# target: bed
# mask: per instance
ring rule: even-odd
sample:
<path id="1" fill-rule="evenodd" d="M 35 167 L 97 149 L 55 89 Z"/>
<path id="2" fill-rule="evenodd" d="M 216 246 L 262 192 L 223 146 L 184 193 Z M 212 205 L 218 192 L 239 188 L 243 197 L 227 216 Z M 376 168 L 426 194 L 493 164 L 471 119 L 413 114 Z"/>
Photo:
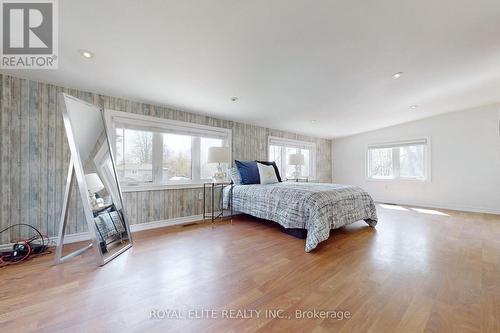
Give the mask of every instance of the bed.
<path id="1" fill-rule="evenodd" d="M 330 230 L 351 224 L 357 221 L 364 220 L 369 226 L 374 227 L 377 223 L 376 209 L 373 200 L 369 194 L 361 188 L 349 185 L 310 183 L 282 182 L 273 184 L 233 185 L 233 210 L 263 219 L 274 221 L 286 229 L 307 229 L 305 251 L 309 252 L 315 249 L 319 243 L 329 238 Z M 229 188 L 224 192 L 224 206 L 229 202 Z"/>

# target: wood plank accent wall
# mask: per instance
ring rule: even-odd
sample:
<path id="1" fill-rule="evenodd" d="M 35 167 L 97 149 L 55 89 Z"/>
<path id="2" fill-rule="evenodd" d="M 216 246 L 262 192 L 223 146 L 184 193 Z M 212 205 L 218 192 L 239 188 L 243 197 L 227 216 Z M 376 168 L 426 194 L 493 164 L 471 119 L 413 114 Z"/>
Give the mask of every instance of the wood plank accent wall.
<path id="1" fill-rule="evenodd" d="M 310 137 L 272 129 L 175 110 L 169 108 L 136 102 L 130 100 L 106 96 L 0 74 L 0 230 L 14 223 L 26 223 L 36 227 L 49 236 L 56 236 L 63 197 L 70 154 L 59 108 L 57 102 L 57 93 L 64 92 L 86 101 L 109 109 L 232 129 L 232 158 L 246 160 L 267 159 L 267 141 L 268 135 L 313 142 L 317 144 L 317 174 L 320 182 L 331 182 L 332 167 L 331 162 L 331 140 Z M 183 189 L 163 190 L 124 193 L 125 206 L 131 224 L 142 223 L 202 214 L 202 201 L 198 199 L 201 188 L 187 188 Z M 76 188 L 73 188 L 69 212 L 68 233 L 85 232 L 87 228 Z M 28 234 L 27 228 L 16 228 L 0 236 L 0 244 L 5 244 Z"/>

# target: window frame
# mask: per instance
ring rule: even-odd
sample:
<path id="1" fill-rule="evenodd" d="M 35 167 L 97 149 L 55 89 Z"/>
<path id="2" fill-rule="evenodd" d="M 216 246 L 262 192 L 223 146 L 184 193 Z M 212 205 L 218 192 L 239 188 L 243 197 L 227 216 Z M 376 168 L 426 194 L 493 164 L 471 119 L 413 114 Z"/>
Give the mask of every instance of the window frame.
<path id="1" fill-rule="evenodd" d="M 111 159 L 110 154 L 109 147 L 107 141 L 105 141 L 98 150 L 94 158 L 94 163 L 96 167 L 96 171 L 109 193 L 115 205 L 120 209 L 119 203 L 121 203 L 120 194 L 115 185 L 116 184 L 114 171 L 115 172 L 116 168 L 111 164 L 111 169 L 107 169 L 107 162 L 111 163 Z"/>
<path id="2" fill-rule="evenodd" d="M 384 182 L 396 182 L 400 181 L 419 182 L 431 182 L 431 148 L 432 144 L 431 137 L 419 137 L 401 140 L 403 139 L 398 140 L 386 141 L 376 143 L 368 144 L 365 150 L 365 177 L 367 181 Z M 416 145 L 419 144 L 425 144 L 424 159 L 425 157 L 424 166 L 425 178 L 411 177 L 400 177 L 400 152 L 399 148 L 403 146 Z M 383 177 L 375 178 L 370 175 L 370 149 L 376 149 L 378 148 L 392 148 L 393 171 L 394 175 L 393 177 Z"/>
<path id="3" fill-rule="evenodd" d="M 310 173 L 307 180 L 315 181 L 317 175 L 316 170 L 317 164 L 316 153 L 316 143 L 314 142 L 290 139 L 274 136 L 268 136 L 267 155 L 267 159 L 270 160 L 270 145 L 279 146 L 287 148 L 306 149 L 310 150 L 311 152 L 309 169 Z M 287 180 L 286 171 L 287 160 L 286 157 L 286 149 L 282 149 L 281 155 L 281 159 L 285 164 L 284 168 L 280 168 L 280 174 L 283 181 Z"/>
<path id="4" fill-rule="evenodd" d="M 152 182 L 144 182 L 122 183 L 122 191 L 126 192 L 186 188 L 198 188 L 211 179 L 201 179 L 201 157 L 200 146 L 201 138 L 218 138 L 222 139 L 230 150 L 230 160 L 232 160 L 232 130 L 224 128 L 181 121 L 151 116 L 113 110 L 109 109 L 105 109 L 104 114 L 110 141 L 113 151 L 116 149 L 116 132 L 117 124 L 121 125 L 125 125 L 126 128 L 148 130 L 153 132 L 153 142 L 158 142 L 153 146 L 152 155 L 153 164 L 152 169 Z M 192 140 L 191 153 L 191 165 L 192 179 L 188 180 L 168 181 L 161 181 L 163 173 L 162 169 L 163 153 L 163 143 L 158 145 L 159 140 L 163 141 L 163 133 L 168 133 L 186 135 L 191 135 Z"/>

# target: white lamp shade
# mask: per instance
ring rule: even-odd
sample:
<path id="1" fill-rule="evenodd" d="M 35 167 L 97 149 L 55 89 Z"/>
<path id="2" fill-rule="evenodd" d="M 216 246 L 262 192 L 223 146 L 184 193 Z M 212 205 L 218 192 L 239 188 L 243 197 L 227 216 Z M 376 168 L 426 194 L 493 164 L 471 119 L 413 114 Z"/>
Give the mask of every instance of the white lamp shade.
<path id="1" fill-rule="evenodd" d="M 85 179 L 87 184 L 88 191 L 92 193 L 95 193 L 100 191 L 105 188 L 101 180 L 98 175 L 99 174 L 93 173 L 85 175 Z"/>
<path id="2" fill-rule="evenodd" d="M 230 151 L 229 147 L 209 147 L 208 152 L 208 163 L 226 163 L 230 162 Z"/>
<path id="3" fill-rule="evenodd" d="M 291 165 L 303 165 L 305 164 L 304 159 L 304 155 L 299 153 L 295 153 L 297 154 L 290 154 L 288 157 L 288 164 Z"/>

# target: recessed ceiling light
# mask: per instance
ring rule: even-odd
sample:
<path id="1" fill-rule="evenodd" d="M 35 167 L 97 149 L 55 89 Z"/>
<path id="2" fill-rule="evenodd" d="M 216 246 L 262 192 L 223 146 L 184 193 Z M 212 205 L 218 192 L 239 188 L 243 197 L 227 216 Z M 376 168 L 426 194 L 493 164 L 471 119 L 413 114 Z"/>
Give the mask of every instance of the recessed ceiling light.
<path id="1" fill-rule="evenodd" d="M 309 121 L 313 124 L 316 123 L 316 120 L 311 120 Z"/>
<path id="2" fill-rule="evenodd" d="M 418 105 L 412 105 L 411 104 L 410 109 L 417 109 L 418 107 Z"/>
<path id="3" fill-rule="evenodd" d="M 82 57 L 83 56 L 85 58 L 90 59 L 94 57 L 94 54 L 91 52 L 90 51 L 81 49 L 81 50 L 78 51 Z"/>
<path id="4" fill-rule="evenodd" d="M 397 79 L 401 77 L 403 74 L 403 72 L 398 72 L 392 75 L 393 80 L 394 79 Z"/>
<path id="5" fill-rule="evenodd" d="M 231 100 L 233 102 L 235 102 L 239 100 L 239 98 L 237 97 L 232 97 Z"/>

